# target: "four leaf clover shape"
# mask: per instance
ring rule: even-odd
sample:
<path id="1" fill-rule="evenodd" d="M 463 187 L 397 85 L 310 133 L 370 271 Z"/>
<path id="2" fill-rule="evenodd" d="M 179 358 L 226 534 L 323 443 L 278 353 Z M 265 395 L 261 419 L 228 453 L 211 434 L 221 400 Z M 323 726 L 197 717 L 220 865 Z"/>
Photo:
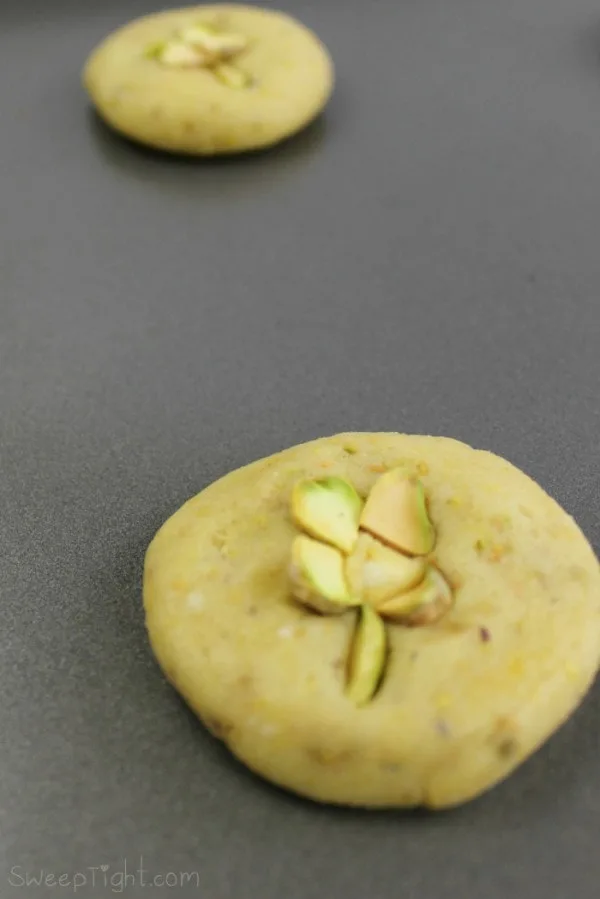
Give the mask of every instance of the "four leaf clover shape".
<path id="1" fill-rule="evenodd" d="M 292 518 L 301 532 L 293 540 L 289 572 L 292 593 L 295 599 L 314 611 L 326 615 L 338 615 L 354 610 L 359 612 L 348 659 L 346 693 L 357 706 L 364 706 L 373 698 L 384 677 L 388 651 L 387 622 L 409 627 L 425 626 L 437 622 L 453 605 L 453 594 L 447 579 L 430 558 L 436 542 L 436 533 L 429 516 L 426 493 L 422 481 L 397 467 L 381 475 L 364 501 L 350 482 L 335 476 L 300 481 L 293 488 L 291 506 Z"/>
<path id="2" fill-rule="evenodd" d="M 226 86 L 239 89 L 249 87 L 252 81 L 249 75 L 235 64 L 235 59 L 248 48 L 249 41 L 245 36 L 237 33 L 225 31 L 205 22 L 201 22 L 176 32 L 170 39 L 153 43 L 146 48 L 145 57 L 156 61 L 169 68 L 190 69 L 207 69 Z"/>

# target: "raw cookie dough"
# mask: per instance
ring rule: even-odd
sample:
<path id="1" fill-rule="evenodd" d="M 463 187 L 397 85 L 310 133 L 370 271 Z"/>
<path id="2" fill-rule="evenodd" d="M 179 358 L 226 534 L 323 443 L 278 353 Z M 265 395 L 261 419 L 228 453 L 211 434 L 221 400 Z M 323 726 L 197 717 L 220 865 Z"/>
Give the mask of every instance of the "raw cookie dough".
<path id="1" fill-rule="evenodd" d="M 502 458 L 447 438 L 381 433 L 348 433 L 294 447 L 229 474 L 186 503 L 160 529 L 146 553 L 143 599 L 149 636 L 155 655 L 169 680 L 210 729 L 248 767 L 276 784 L 315 800 L 356 806 L 452 806 L 470 800 L 507 776 L 561 725 L 582 699 L 594 679 L 600 659 L 600 569 L 593 551 L 574 521 L 531 479 Z M 291 548 L 300 531 L 291 513 L 292 490 L 303 479 L 344 478 L 364 498 L 387 470 L 401 468 L 423 485 L 436 540 L 430 556 L 453 589 L 453 604 L 436 623 L 418 627 L 387 621 L 388 656 L 382 683 L 369 701 L 359 705 L 347 689 L 347 661 L 360 612 L 354 607 L 341 614 L 318 614 L 291 597 L 289 570 Z"/>
<path id="2" fill-rule="evenodd" d="M 184 8 L 150 15 L 134 21 L 111 34 L 94 50 L 84 69 L 83 82 L 100 116 L 114 129 L 133 140 L 167 151 L 197 155 L 230 154 L 271 146 L 299 131 L 319 114 L 332 94 L 333 68 L 328 52 L 313 32 L 286 14 L 247 6 L 219 4 Z"/>

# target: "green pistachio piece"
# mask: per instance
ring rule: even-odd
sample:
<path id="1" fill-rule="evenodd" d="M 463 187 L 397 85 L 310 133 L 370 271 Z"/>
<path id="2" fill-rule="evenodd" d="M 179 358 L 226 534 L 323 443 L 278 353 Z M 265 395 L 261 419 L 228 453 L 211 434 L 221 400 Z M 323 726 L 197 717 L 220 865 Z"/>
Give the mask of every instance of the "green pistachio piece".
<path id="1" fill-rule="evenodd" d="M 362 605 L 360 615 L 350 653 L 348 670 L 347 695 L 357 706 L 364 706 L 371 700 L 381 680 L 385 666 L 387 651 L 387 644 L 385 626 L 375 611 L 369 605 Z"/>
<path id="2" fill-rule="evenodd" d="M 323 540 L 347 553 L 351 552 L 357 540 L 359 521 L 362 505 L 362 500 L 352 485 L 339 477 L 332 476 L 317 480 L 302 481 L 295 485 L 292 493 L 291 510 L 296 524 L 312 536 Z"/>
<path id="3" fill-rule="evenodd" d="M 293 542 L 290 575 L 293 596 L 299 601 L 313 609 L 325 614 L 339 614 L 359 604 L 358 600 L 354 599 L 349 591 L 344 572 L 344 557 L 338 549 L 300 534 Z"/>

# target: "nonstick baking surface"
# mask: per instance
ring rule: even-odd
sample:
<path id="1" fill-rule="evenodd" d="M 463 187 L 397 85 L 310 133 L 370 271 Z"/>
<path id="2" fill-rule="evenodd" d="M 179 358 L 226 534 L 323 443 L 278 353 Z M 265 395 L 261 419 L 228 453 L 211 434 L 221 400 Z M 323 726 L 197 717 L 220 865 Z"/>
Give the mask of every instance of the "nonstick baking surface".
<path id="1" fill-rule="evenodd" d="M 598 472 L 600 355 L 600 9 L 595 0 L 292 0 L 280 5 L 312 27 L 330 47 L 339 74 L 335 95 L 324 118 L 276 151 L 223 162 L 184 161 L 137 148 L 104 129 L 90 110 L 78 79 L 86 55 L 109 30 L 154 7 L 135 0 L 0 0 L 1 220 L 0 263 L 0 596 L 1 604 L 0 829 L 4 868 L 0 896 L 42 896 L 53 891 L 25 877 L 66 876 L 53 895 L 78 895 L 196 895 L 212 899 L 388 899 L 597 898 L 600 873 L 599 689 L 556 736 L 509 781 L 463 809 L 440 814 L 348 811 L 318 806 L 268 786 L 244 770 L 203 730 L 159 673 L 146 642 L 140 594 L 143 553 L 156 528 L 188 497 L 236 466 L 300 441 L 349 429 L 446 434 L 505 456 L 540 482 L 578 521 L 598 550 L 600 543 Z"/>

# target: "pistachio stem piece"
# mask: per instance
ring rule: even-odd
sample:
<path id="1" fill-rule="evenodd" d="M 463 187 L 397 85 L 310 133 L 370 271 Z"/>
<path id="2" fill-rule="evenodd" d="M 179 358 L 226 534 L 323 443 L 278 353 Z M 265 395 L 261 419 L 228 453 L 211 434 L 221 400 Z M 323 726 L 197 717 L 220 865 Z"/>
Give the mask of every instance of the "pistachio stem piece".
<path id="1" fill-rule="evenodd" d="M 340 551 L 333 547 L 300 534 L 293 542 L 291 563 L 289 571 L 293 594 L 296 599 L 314 610 L 326 614 L 339 614 L 360 603 L 351 596 L 344 574 L 344 557 Z"/>
<path id="2" fill-rule="evenodd" d="M 377 689 L 382 677 L 385 665 L 387 650 L 387 643 L 385 626 L 375 611 L 369 605 L 362 605 L 360 612 L 360 617 L 357 625 L 349 658 L 347 692 L 348 697 L 358 706 L 364 706 L 371 700 Z"/>

